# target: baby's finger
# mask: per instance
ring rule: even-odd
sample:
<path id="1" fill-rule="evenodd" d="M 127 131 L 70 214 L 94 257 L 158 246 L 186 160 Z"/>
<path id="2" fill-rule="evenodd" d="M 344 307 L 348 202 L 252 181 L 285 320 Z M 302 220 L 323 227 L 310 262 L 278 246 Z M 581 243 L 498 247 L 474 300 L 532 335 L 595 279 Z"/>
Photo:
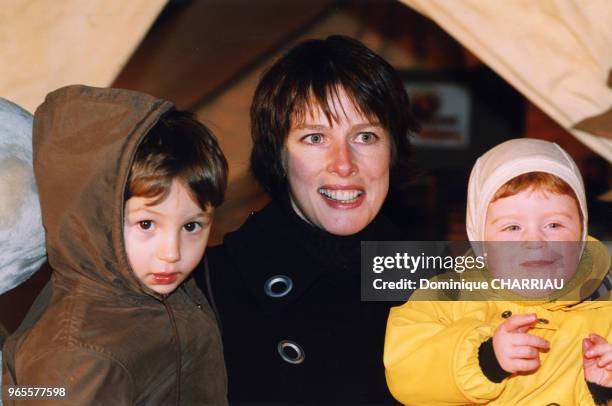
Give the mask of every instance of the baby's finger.
<path id="1" fill-rule="evenodd" d="M 510 354 L 510 358 L 517 359 L 533 359 L 539 357 L 539 351 L 535 348 L 531 346 L 515 346 Z"/>
<path id="2" fill-rule="evenodd" d="M 545 350 L 549 348 L 549 342 L 542 338 L 529 334 L 517 334 L 512 337 L 512 343 L 516 346 L 528 346 L 537 348 Z"/>
<path id="3" fill-rule="evenodd" d="M 514 332 L 519 333 L 526 333 L 532 328 L 535 323 L 533 323 L 531 324 L 517 328 Z"/>
<path id="4" fill-rule="evenodd" d="M 611 351 L 602 355 L 598 361 L 597 362 L 598 367 L 603 368 L 608 366 L 612 366 L 612 351 Z"/>
<path id="5" fill-rule="evenodd" d="M 514 370 L 518 372 L 519 371 L 525 372 L 532 371 L 536 369 L 540 366 L 540 362 L 539 358 L 535 358 L 537 359 L 516 359 L 512 360 L 512 364 L 514 365 Z"/>
<path id="6" fill-rule="evenodd" d="M 609 352 L 612 352 L 612 344 L 604 343 L 602 344 L 598 344 L 593 346 L 589 349 L 586 351 L 585 356 L 588 358 L 598 357 L 603 355 Z"/>
<path id="7" fill-rule="evenodd" d="M 589 335 L 589 337 L 590 341 L 594 344 L 606 344 L 607 342 L 607 340 L 603 337 L 597 334 L 593 334 L 595 333 Z"/>
<path id="8" fill-rule="evenodd" d="M 582 347 L 583 355 L 586 357 L 587 352 L 595 345 L 591 342 L 590 338 L 586 338 L 582 340 Z"/>
<path id="9" fill-rule="evenodd" d="M 517 332 L 518 329 L 523 328 L 527 328 L 534 324 L 537 320 L 537 316 L 534 314 L 521 314 L 517 315 L 514 315 L 508 318 L 502 325 L 505 331 L 510 332 Z"/>

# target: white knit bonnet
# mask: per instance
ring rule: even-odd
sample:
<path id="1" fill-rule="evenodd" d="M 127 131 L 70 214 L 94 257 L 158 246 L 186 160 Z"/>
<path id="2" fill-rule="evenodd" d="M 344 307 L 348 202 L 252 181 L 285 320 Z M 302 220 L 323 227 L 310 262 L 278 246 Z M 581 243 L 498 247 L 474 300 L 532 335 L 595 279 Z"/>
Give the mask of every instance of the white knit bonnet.
<path id="1" fill-rule="evenodd" d="M 469 241 L 483 241 L 485 233 L 485 222 L 488 206 L 497 190 L 508 181 L 520 175 L 531 172 L 544 172 L 557 176 L 569 185 L 576 195 L 583 216 L 582 235 L 582 241 L 586 241 L 588 217 L 587 206 L 583 182 L 578 167 L 570 156 L 560 147 L 556 143 L 535 139 L 520 138 L 507 141 L 494 147 L 479 158 L 474 165 L 470 176 L 468 188 L 466 216 L 466 225 Z"/>

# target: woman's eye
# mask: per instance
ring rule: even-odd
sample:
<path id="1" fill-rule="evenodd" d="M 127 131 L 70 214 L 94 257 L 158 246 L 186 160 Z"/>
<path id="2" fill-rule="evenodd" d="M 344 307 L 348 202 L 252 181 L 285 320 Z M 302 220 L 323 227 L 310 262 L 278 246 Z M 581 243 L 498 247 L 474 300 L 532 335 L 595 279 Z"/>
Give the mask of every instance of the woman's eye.
<path id="1" fill-rule="evenodd" d="M 364 144 L 369 144 L 374 143 L 377 139 L 378 141 L 378 137 L 376 134 L 369 132 L 362 132 L 364 133 L 359 133 L 357 137 L 357 141 Z"/>
<path id="2" fill-rule="evenodd" d="M 196 231 L 197 229 L 201 227 L 201 224 L 197 222 L 192 222 L 185 224 L 183 227 L 186 231 L 191 233 L 192 232 Z"/>
<path id="3" fill-rule="evenodd" d="M 323 138 L 322 134 L 308 134 L 302 138 L 303 141 L 309 144 L 319 144 L 323 142 Z"/>
<path id="4" fill-rule="evenodd" d="M 152 228 L 153 224 L 154 223 L 150 220 L 144 220 L 138 222 L 138 226 L 143 230 L 149 230 Z"/>

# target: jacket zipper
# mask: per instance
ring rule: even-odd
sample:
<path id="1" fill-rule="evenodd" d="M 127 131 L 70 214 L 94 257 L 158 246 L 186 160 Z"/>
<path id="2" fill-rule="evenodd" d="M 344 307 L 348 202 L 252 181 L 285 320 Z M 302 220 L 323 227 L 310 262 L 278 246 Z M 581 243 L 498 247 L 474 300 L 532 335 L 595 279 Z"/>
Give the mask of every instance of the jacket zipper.
<path id="1" fill-rule="evenodd" d="M 178 329 L 176 323 L 175 317 L 170 305 L 166 302 L 166 296 L 164 296 L 162 300 L 170 319 L 172 327 L 174 331 L 177 342 L 176 365 L 176 374 L 177 378 L 176 385 L 176 406 L 180 405 L 180 397 L 181 375 L 181 350 L 180 339 Z"/>

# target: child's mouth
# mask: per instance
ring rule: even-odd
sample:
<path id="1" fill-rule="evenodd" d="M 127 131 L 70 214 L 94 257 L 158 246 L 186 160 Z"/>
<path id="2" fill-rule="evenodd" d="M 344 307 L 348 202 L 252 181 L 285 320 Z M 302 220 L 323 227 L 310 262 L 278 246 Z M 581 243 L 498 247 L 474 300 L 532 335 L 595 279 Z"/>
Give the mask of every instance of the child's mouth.
<path id="1" fill-rule="evenodd" d="M 527 268 L 532 268 L 534 269 L 539 268 L 548 267 L 555 263 L 555 261 L 553 260 L 531 260 L 520 263 L 521 266 Z"/>
<path id="2" fill-rule="evenodd" d="M 179 274 L 175 272 L 171 273 L 167 273 L 163 272 L 165 273 L 155 273 L 152 275 L 154 284 L 157 285 L 164 285 L 171 284 L 175 282 Z"/>

